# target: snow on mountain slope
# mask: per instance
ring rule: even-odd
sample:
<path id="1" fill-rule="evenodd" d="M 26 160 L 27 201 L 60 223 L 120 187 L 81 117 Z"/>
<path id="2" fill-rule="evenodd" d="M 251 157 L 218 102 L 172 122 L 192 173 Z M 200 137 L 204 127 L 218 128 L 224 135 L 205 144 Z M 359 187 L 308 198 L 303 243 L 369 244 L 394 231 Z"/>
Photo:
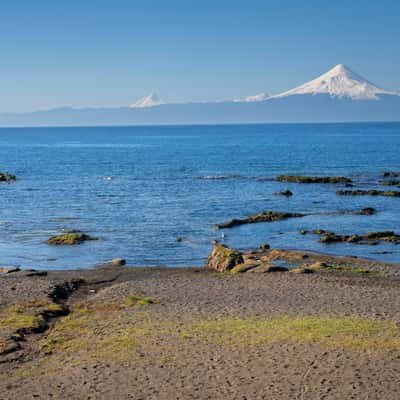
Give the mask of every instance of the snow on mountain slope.
<path id="1" fill-rule="evenodd" d="M 159 98 L 159 96 L 155 93 L 151 93 L 151 94 L 137 101 L 129 107 L 132 108 L 141 108 L 152 107 L 160 105 L 165 103 Z"/>
<path id="2" fill-rule="evenodd" d="M 357 100 L 378 100 L 380 94 L 395 95 L 400 95 L 398 92 L 390 91 L 380 88 L 371 83 L 342 64 L 338 64 L 326 73 L 313 80 L 286 92 L 273 96 L 275 98 L 280 98 L 293 95 L 310 94 L 314 95 L 319 94 L 328 94 L 334 97 L 345 97 Z"/>
<path id="3" fill-rule="evenodd" d="M 245 98 L 241 99 L 235 99 L 234 102 L 258 102 L 266 100 L 271 97 L 269 96 L 270 95 L 264 92 L 263 92 L 256 95 L 249 96 Z"/>

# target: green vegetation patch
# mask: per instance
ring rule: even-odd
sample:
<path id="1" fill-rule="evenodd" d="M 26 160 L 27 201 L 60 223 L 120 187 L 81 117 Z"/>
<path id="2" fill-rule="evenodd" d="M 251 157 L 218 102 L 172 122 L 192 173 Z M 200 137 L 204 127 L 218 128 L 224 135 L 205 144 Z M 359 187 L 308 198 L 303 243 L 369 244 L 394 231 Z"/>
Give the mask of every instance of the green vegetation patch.
<path id="1" fill-rule="evenodd" d="M 243 346 L 279 342 L 316 343 L 335 348 L 350 348 L 356 350 L 387 351 L 400 350 L 400 328 L 393 322 L 359 318 L 299 317 L 282 316 L 280 317 L 260 320 L 256 319 L 243 319 L 229 318 L 199 322 L 190 326 L 184 334 L 188 337 L 195 335 L 217 344 L 233 346 Z"/>

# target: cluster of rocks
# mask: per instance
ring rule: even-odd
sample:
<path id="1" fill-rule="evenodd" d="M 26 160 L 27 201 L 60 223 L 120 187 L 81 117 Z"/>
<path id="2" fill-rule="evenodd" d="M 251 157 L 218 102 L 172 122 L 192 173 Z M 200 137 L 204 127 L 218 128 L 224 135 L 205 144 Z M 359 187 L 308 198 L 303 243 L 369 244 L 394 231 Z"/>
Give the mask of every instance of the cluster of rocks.
<path id="1" fill-rule="evenodd" d="M 399 235 L 392 231 L 372 232 L 367 233 L 363 235 L 354 234 L 352 235 L 338 235 L 332 232 L 327 231 L 318 229 L 317 230 L 310 231 L 314 234 L 321 235 L 319 242 L 327 244 L 332 243 L 340 242 L 344 242 L 358 244 L 365 244 L 374 245 L 380 242 L 388 242 L 398 244 L 400 244 L 400 235 Z M 307 233 L 306 231 L 302 231 L 303 234 Z"/>
<path id="2" fill-rule="evenodd" d="M 281 175 L 277 177 L 276 176 L 276 180 L 280 182 L 303 183 L 308 183 L 306 184 L 312 183 L 335 184 L 341 183 L 344 184 L 348 183 L 352 183 L 352 180 L 346 177 L 340 176 L 313 176 L 291 175 Z"/>

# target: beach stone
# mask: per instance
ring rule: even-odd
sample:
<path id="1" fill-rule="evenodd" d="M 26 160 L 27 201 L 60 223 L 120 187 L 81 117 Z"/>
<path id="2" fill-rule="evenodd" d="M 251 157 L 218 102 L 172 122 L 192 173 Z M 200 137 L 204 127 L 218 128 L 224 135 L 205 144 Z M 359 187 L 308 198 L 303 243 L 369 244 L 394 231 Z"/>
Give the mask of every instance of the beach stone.
<path id="1" fill-rule="evenodd" d="M 260 247 L 261 250 L 268 250 L 270 249 L 270 245 L 265 243 L 266 244 L 261 244 Z"/>
<path id="2" fill-rule="evenodd" d="M 206 263 L 205 270 L 212 270 L 220 272 L 227 272 L 233 269 L 236 265 L 243 264 L 244 260 L 242 254 L 238 251 L 221 244 L 215 244 L 211 253 L 207 258 Z"/>
<path id="3" fill-rule="evenodd" d="M 118 266 L 122 266 L 126 264 L 126 260 L 122 258 L 116 258 L 111 260 L 111 264 Z"/>

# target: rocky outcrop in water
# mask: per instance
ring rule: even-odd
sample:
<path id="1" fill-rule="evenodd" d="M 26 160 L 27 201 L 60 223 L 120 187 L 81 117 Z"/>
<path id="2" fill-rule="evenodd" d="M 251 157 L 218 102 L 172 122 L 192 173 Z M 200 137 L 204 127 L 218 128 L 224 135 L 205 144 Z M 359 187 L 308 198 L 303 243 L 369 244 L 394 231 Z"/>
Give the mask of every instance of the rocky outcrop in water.
<path id="1" fill-rule="evenodd" d="M 400 197 L 400 191 L 385 191 L 372 189 L 370 190 L 339 190 L 335 193 L 338 195 L 345 196 L 363 196 L 367 195 L 376 196 L 397 197 Z"/>
<path id="2" fill-rule="evenodd" d="M 288 175 L 281 175 L 276 178 L 277 181 L 281 182 L 304 183 L 308 184 L 313 183 L 331 184 L 346 183 L 352 183 L 352 180 L 348 178 L 340 176 L 333 176 L 329 177 L 329 176 L 324 177 L 316 176 L 289 175 Z"/>
<path id="3" fill-rule="evenodd" d="M 277 212 L 269 211 L 264 213 L 254 214 L 242 219 L 233 219 L 223 223 L 215 225 L 214 228 L 215 230 L 230 228 L 241 225 L 248 224 L 266 222 L 272 222 L 284 220 L 291 218 L 298 218 L 303 217 L 306 215 L 299 213 L 281 212 Z"/>
<path id="4" fill-rule="evenodd" d="M 0 171 L 0 182 L 5 182 L 9 183 L 15 181 L 16 181 L 16 177 L 17 176 L 6 173 L 1 173 Z"/>
<path id="5" fill-rule="evenodd" d="M 318 242 L 327 244 L 331 243 L 340 242 L 344 242 L 358 244 L 376 244 L 380 242 L 389 242 L 397 244 L 400 244 L 400 235 L 399 235 L 392 231 L 372 232 L 362 235 L 352 234 L 354 235 L 338 235 L 334 233 L 321 230 L 322 231 L 312 231 L 314 233 L 322 235 Z"/>
<path id="6" fill-rule="evenodd" d="M 92 237 L 80 231 L 73 230 L 69 230 L 69 231 L 62 233 L 64 234 L 54 236 L 50 238 L 47 240 L 47 244 L 52 245 L 76 245 L 84 243 L 86 241 L 98 240 L 98 238 Z"/>

